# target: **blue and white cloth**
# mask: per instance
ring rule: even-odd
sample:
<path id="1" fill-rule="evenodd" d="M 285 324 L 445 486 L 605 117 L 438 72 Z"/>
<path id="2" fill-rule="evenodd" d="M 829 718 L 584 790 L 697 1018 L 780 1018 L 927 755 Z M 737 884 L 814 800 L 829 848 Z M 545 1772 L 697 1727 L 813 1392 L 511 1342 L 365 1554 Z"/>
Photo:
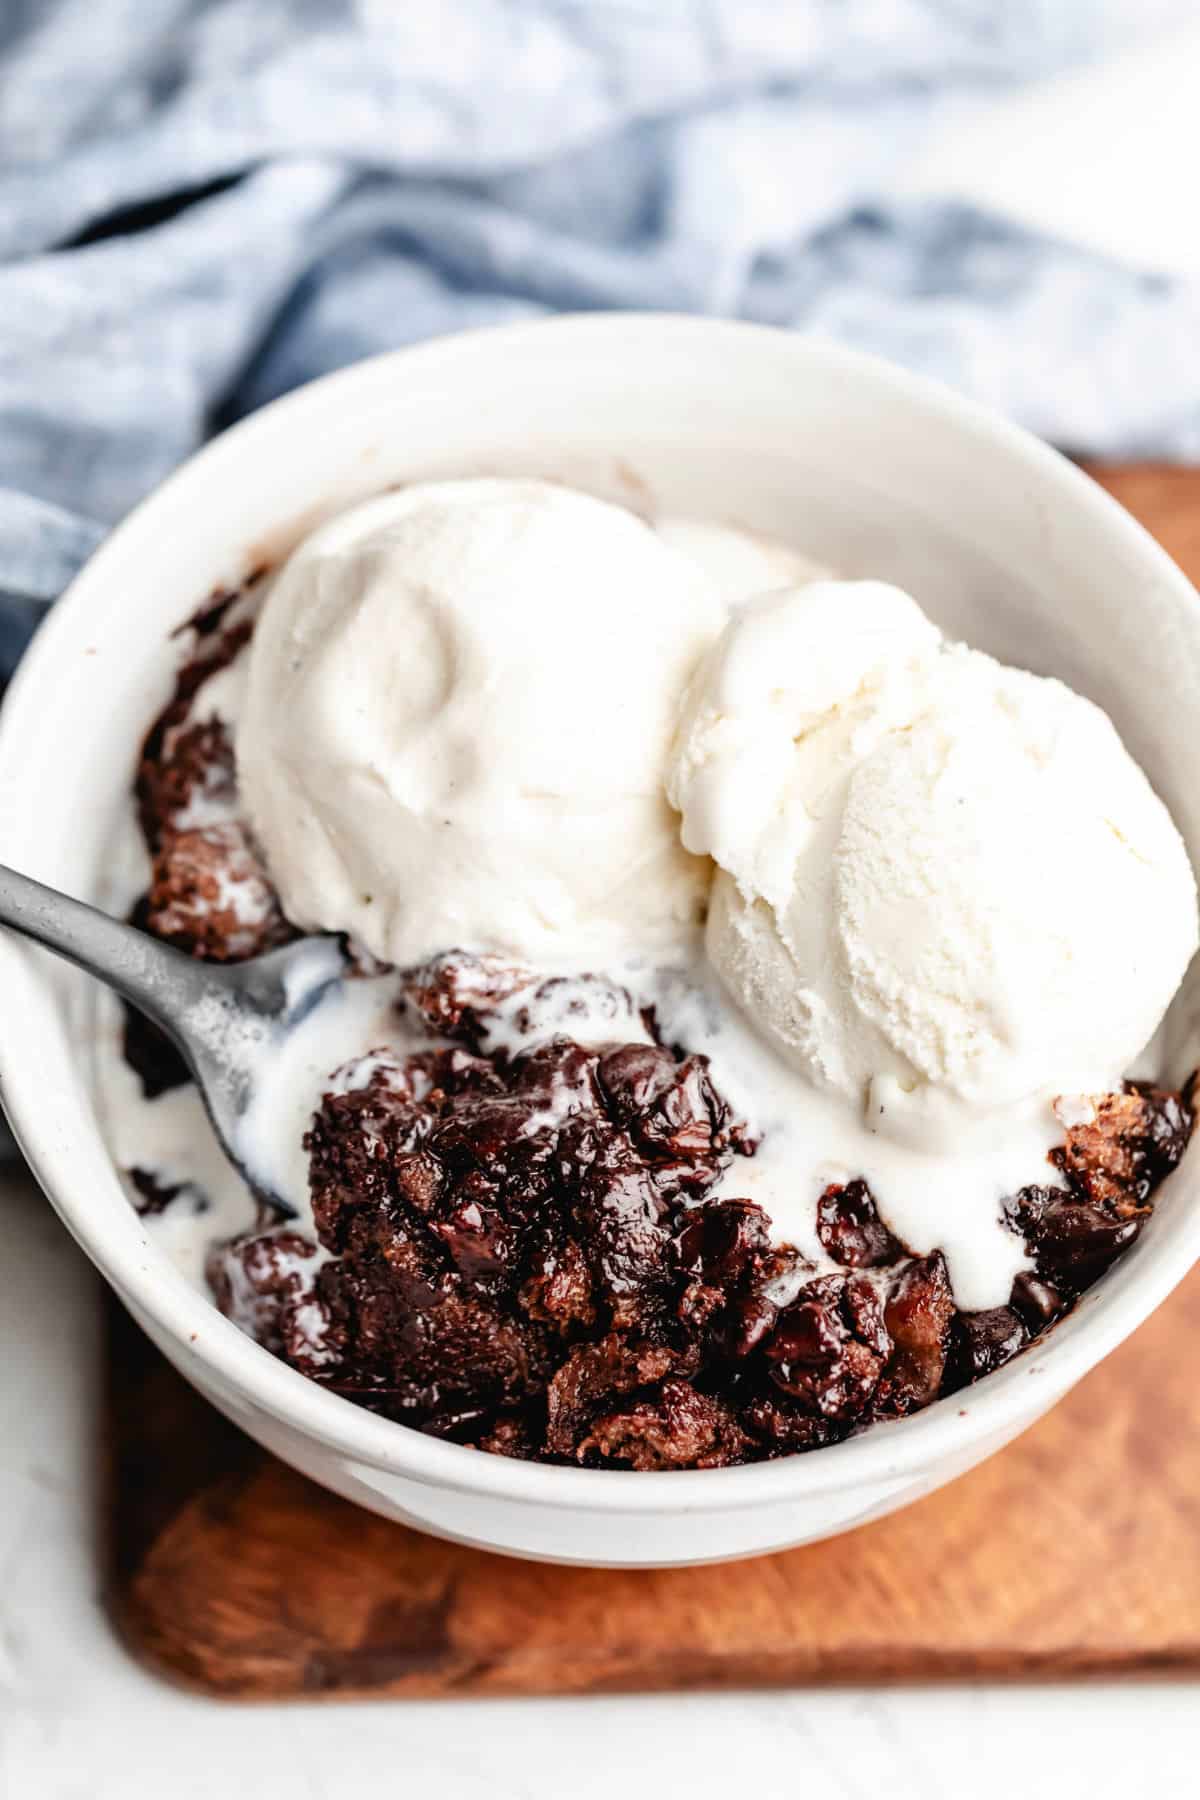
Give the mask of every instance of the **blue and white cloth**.
<path id="1" fill-rule="evenodd" d="M 111 524 L 212 430 L 299 382 L 364 354 L 464 326 L 567 309 L 650 307 L 742 315 L 868 347 L 954 382 L 1072 449 L 1107 455 L 1200 456 L 1200 299 L 1195 283 L 1050 238 L 952 192 L 908 189 L 903 173 L 948 123 L 1065 71 L 1121 57 L 1131 45 L 1195 20 L 1192 0 L 429 0 L 8 0 L 0 10 L 0 675 L 10 668 L 36 618 Z"/>

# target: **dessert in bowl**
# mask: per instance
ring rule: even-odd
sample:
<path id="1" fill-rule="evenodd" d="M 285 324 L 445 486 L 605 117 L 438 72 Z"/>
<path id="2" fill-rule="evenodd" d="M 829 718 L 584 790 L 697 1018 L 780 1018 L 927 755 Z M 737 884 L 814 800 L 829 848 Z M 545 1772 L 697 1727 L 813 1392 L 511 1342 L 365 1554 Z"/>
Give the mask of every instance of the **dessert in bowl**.
<path id="1" fill-rule="evenodd" d="M 362 969 L 297 1062 L 294 1117 L 262 1121 L 299 1217 L 280 1225 L 213 1167 L 193 1098 L 136 1030 L 129 1068 L 102 1007 L 99 1107 L 78 1078 L 44 969 L 4 946 L 60 1064 L 35 1098 L 10 1052 L 4 1085 L 17 1129 L 67 1219 L 173 1361 L 263 1442 L 345 1493 L 431 1529 L 527 1554 L 647 1564 L 743 1553 L 840 1529 L 938 1484 L 1027 1424 L 1150 1308 L 1195 1255 L 1182 1063 L 1154 1067 L 1155 1085 L 1124 1087 L 1195 946 L 1189 784 L 1160 755 L 1156 711 L 1200 653 L 1190 588 L 1136 527 L 1052 453 L 919 382 L 773 333 L 684 321 L 602 319 L 497 333 L 403 354 L 323 382 L 226 435 L 135 515 L 86 570 L 20 677 L 0 748 L 9 861 L 138 916 L 197 955 L 246 956 L 300 928 L 348 932 Z M 95 771 L 93 792 L 30 808 L 12 771 L 70 717 Z M 144 848 L 121 869 L 138 747 L 151 731 L 137 775 Z M 1117 721 L 1051 681 L 1063 675 Z"/>

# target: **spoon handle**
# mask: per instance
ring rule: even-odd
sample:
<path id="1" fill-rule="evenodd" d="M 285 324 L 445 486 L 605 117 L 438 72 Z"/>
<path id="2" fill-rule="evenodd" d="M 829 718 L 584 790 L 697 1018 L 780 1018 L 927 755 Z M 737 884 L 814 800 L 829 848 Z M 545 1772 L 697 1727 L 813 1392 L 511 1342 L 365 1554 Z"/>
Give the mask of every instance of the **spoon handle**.
<path id="1" fill-rule="evenodd" d="M 203 967 L 192 958 L 133 927 L 0 864 L 0 924 L 12 928 L 104 981 L 175 1037 L 179 1032 L 181 996 L 198 997 L 198 990 L 209 985 Z"/>

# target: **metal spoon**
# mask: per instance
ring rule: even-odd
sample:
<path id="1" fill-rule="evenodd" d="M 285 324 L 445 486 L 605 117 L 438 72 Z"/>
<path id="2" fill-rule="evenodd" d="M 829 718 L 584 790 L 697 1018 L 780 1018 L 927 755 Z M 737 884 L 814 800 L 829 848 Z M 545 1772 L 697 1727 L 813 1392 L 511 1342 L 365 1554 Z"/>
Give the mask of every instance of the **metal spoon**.
<path id="1" fill-rule="evenodd" d="M 104 981 L 161 1028 L 177 1046 L 194 1076 L 221 1147 L 257 1195 L 288 1218 L 296 1211 L 255 1168 L 241 1126 L 285 1039 L 310 1014 L 347 971 L 347 958 L 340 939 L 324 936 L 307 938 L 236 965 L 200 962 L 137 929 L 0 864 L 0 921 Z"/>

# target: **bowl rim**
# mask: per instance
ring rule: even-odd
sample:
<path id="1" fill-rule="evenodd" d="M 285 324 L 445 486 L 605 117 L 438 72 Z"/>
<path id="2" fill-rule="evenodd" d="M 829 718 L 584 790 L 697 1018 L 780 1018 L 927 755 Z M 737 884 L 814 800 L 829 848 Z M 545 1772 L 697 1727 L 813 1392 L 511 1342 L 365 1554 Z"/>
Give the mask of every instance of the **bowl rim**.
<path id="1" fill-rule="evenodd" d="M 1057 1399 L 1141 1323 L 1200 1258 L 1200 1200 L 1188 1205 L 1171 1242 L 1147 1263 L 1124 1258 L 1046 1340 L 985 1380 L 903 1420 L 879 1425 L 827 1449 L 734 1468 L 654 1472 L 598 1470 L 519 1462 L 430 1437 L 327 1392 L 247 1337 L 175 1271 L 162 1250 L 127 1254 L 113 1243 L 73 1181 L 71 1149 L 39 1127 L 38 1082 L 32 1059 L 19 1057 L 20 1021 L 59 1007 L 27 945 L 3 936 L 0 957 L 8 998 L 6 1029 L 0 1036 L 0 1094 L 17 1142 L 61 1218 L 110 1283 L 163 1334 L 263 1411 L 329 1451 L 428 1484 L 494 1499 L 632 1515 L 739 1511 L 910 1476 L 948 1461 L 970 1462 L 973 1445 L 1003 1441 L 1045 1408 L 1030 1409 L 1026 1383 L 1036 1381 Z M 249 453 L 274 437 L 303 433 L 322 410 L 350 410 L 358 396 L 411 370 L 499 357 L 554 336 L 587 348 L 690 339 L 708 356 L 754 344 L 794 368 L 818 366 L 902 401 L 968 440 L 986 440 L 1037 481 L 1046 496 L 1133 557 L 1184 606 L 1200 606 L 1200 595 L 1157 542 L 1087 474 L 1026 430 L 942 385 L 868 354 L 771 326 L 671 313 L 567 314 L 467 331 L 380 353 L 307 383 L 239 421 L 186 460 L 112 530 L 55 604 L 19 665 L 0 713 L 0 791 L 32 789 L 21 763 L 21 739 L 62 654 L 93 629 L 88 610 L 126 546 L 151 529 L 161 505 L 187 489 L 197 473 L 229 464 L 230 479 Z"/>

